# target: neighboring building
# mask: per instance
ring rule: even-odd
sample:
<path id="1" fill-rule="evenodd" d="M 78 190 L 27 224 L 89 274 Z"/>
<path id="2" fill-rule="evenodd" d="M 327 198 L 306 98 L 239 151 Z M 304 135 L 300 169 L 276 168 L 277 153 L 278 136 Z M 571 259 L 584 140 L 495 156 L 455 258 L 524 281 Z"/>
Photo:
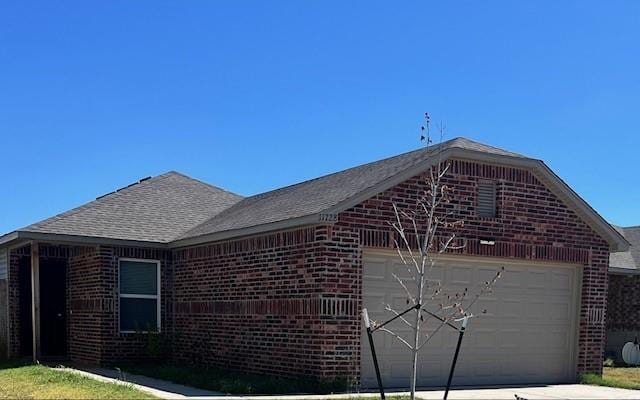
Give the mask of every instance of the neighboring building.
<path id="1" fill-rule="evenodd" d="M 618 361 L 622 360 L 621 351 L 626 342 L 633 342 L 637 336 L 640 341 L 640 226 L 634 227 L 615 227 L 631 245 L 627 252 L 612 253 L 610 257 L 607 326 L 606 356 Z"/>
<path id="2" fill-rule="evenodd" d="M 455 191 L 454 207 L 467 223 L 458 233 L 466 239 L 466 247 L 442 258 L 434 272 L 449 288 L 473 290 L 501 266 L 507 267 L 492 296 L 483 296 L 475 310 L 487 309 L 487 316 L 473 320 L 465 338 L 456 377 L 457 384 L 493 384 L 571 382 L 582 372 L 601 373 L 604 348 L 609 254 L 627 250 L 629 243 L 541 161 L 457 137 L 447 142 L 262 194 L 244 198 L 173 172 L 141 181 L 75 209 L 0 237 L 0 248 L 7 249 L 9 354 L 15 356 L 64 357 L 77 362 L 108 364 L 145 357 L 144 336 L 134 332 L 151 327 L 173 338 L 171 358 L 252 372 L 290 376 L 349 377 L 368 387 L 375 384 L 368 348 L 362 338 L 360 311 L 364 305 L 380 320 L 381 303 L 404 304 L 404 296 L 389 274 L 398 260 L 393 248 L 392 201 L 410 207 L 424 188 L 425 173 L 440 159 L 450 164 L 445 180 Z M 423 352 L 418 385 L 443 385 L 451 360 L 456 335 L 441 333 Z M 390 386 L 407 385 L 408 358 L 397 343 L 382 334 L 376 337 L 385 383 Z M 490 217 L 479 215 L 478 191 L 492 183 L 492 197 L 482 205 L 493 204 Z"/>

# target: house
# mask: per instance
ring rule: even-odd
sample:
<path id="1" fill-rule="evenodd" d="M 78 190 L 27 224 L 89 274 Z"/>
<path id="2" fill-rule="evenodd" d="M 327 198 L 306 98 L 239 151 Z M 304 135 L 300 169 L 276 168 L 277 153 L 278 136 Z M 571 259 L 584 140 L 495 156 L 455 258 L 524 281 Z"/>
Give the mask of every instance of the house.
<path id="1" fill-rule="evenodd" d="M 458 232 L 467 246 L 440 259 L 433 273 L 446 287 L 475 290 L 486 276 L 505 266 L 505 273 L 490 296 L 483 296 L 473 310 L 487 309 L 487 314 L 472 321 L 464 341 L 456 376 L 457 384 L 489 384 L 574 382 L 579 372 L 601 373 L 604 348 L 609 253 L 628 250 L 628 242 L 541 161 L 458 137 L 432 146 L 247 198 L 172 172 L 138 182 L 80 207 L 0 237 L 3 259 L 0 270 L 8 288 L 8 351 L 10 356 L 61 357 L 77 362 L 108 364 L 145 357 L 143 331 L 156 330 L 172 338 L 172 359 L 259 373 L 289 376 L 348 377 L 366 386 L 375 386 L 370 353 L 362 335 L 360 312 L 366 306 L 374 319 L 383 319 L 382 303 L 404 304 L 405 298 L 391 276 L 398 262 L 389 221 L 393 218 L 392 202 L 410 207 L 424 187 L 426 172 L 440 160 L 449 165 L 445 180 L 455 191 L 454 207 L 467 222 Z M 424 350 L 419 373 L 419 386 L 443 385 L 451 361 L 456 335 L 443 330 Z M 382 333 L 375 338 L 386 386 L 407 385 L 409 363 L 401 345 Z"/>
<path id="2" fill-rule="evenodd" d="M 621 362 L 621 350 L 626 342 L 633 342 L 636 338 L 640 339 L 640 226 L 632 227 L 615 227 L 626 239 L 632 246 L 625 252 L 612 253 L 610 257 L 607 323 L 606 356 Z"/>

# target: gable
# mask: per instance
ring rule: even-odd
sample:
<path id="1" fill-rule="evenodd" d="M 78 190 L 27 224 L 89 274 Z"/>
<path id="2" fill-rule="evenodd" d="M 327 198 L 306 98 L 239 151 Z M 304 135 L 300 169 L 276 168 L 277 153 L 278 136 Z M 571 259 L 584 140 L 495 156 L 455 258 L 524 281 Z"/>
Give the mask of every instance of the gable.
<path id="1" fill-rule="evenodd" d="M 605 220 L 587 203 L 579 196 L 561 179 L 546 166 L 542 161 L 528 158 L 516 157 L 508 157 L 500 155 L 469 151 L 465 149 L 454 148 L 443 151 L 437 159 L 441 160 L 454 159 L 470 161 L 479 165 L 486 165 L 513 169 L 514 173 L 528 173 L 540 182 L 585 224 L 589 226 L 598 236 L 607 242 L 612 252 L 628 250 L 629 244 L 622 235 Z M 344 211 L 364 201 L 429 169 L 435 162 L 433 158 L 425 162 L 403 172 L 333 207 L 329 212 L 336 213 Z"/>
<path id="2" fill-rule="evenodd" d="M 490 240 L 499 243 L 522 243 L 553 248 L 608 248 L 608 242 L 603 238 L 567 204 L 530 170 L 506 165 L 483 163 L 474 160 L 462 159 L 450 159 L 450 170 L 443 179 L 443 183 L 454 189 L 452 204 L 456 211 L 455 219 L 464 220 L 464 227 L 456 230 L 457 235 L 469 240 Z M 422 172 L 379 193 L 340 213 L 340 221 L 345 221 L 349 226 L 359 228 L 363 237 L 373 237 L 382 230 L 389 231 L 389 222 L 395 217 L 391 204 L 395 203 L 405 210 L 411 210 L 415 206 L 418 195 L 426 189 L 425 180 L 429 174 Z M 479 202 L 477 188 L 481 182 L 495 182 L 497 213 L 493 219 L 478 216 L 477 209 Z M 363 245 L 389 246 L 393 243 L 367 243 L 365 238 Z"/>

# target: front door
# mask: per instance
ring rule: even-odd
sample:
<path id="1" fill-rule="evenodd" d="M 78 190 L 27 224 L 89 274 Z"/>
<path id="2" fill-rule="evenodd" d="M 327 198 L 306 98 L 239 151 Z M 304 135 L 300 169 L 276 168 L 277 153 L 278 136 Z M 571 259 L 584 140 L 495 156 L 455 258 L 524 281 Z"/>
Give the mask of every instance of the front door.
<path id="1" fill-rule="evenodd" d="M 45 357 L 62 357 L 66 356 L 67 349 L 66 334 L 66 260 L 49 259 L 41 261 L 40 270 L 40 302 L 41 306 L 40 323 L 40 331 L 42 355 Z"/>

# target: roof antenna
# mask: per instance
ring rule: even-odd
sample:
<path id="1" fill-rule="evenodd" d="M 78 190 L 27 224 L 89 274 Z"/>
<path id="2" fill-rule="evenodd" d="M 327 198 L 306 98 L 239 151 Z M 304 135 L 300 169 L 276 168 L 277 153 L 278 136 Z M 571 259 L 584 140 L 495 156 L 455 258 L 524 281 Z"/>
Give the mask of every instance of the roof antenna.
<path id="1" fill-rule="evenodd" d="M 426 142 L 427 147 L 431 145 L 432 144 L 432 140 L 430 136 L 430 116 L 428 112 L 425 112 L 424 117 L 424 123 L 420 126 L 421 131 L 421 135 L 420 139 L 422 142 Z"/>

